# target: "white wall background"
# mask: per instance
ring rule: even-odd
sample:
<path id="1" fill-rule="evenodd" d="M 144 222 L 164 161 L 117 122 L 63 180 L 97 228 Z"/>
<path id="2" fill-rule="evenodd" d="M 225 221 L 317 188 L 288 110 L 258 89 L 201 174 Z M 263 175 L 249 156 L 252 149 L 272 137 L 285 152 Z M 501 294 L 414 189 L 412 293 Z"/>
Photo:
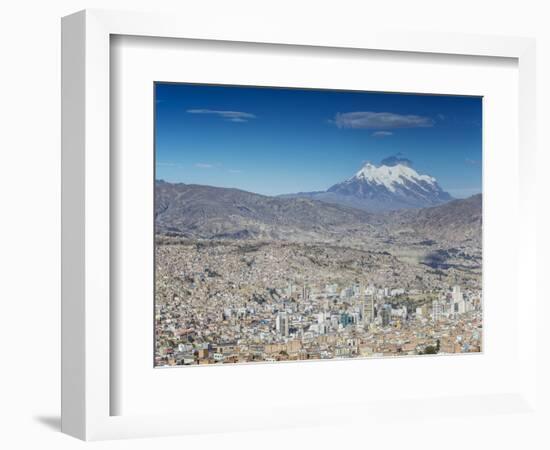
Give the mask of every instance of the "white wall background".
<path id="1" fill-rule="evenodd" d="M 550 15 L 543 0 L 472 0 L 450 1 L 435 0 L 349 1 L 256 1 L 236 0 L 228 1 L 110 0 L 12 1 L 0 5 L 0 197 L 3 205 L 0 223 L 0 331 L 2 354 L 0 365 L 0 447 L 8 449 L 29 448 L 81 448 L 88 444 L 100 449 L 147 448 L 162 446 L 197 448 L 338 448 L 394 447 L 431 448 L 550 448 L 550 439 L 537 432 L 544 425 L 525 418 L 504 415 L 493 418 L 480 427 L 474 419 L 404 420 L 400 429 L 344 428 L 287 430 L 241 434 L 199 436 L 150 440 L 106 442 L 85 444 L 59 433 L 60 260 L 59 256 L 60 232 L 60 17 L 83 8 L 127 9 L 148 11 L 171 10 L 196 15 L 198 20 L 206 20 L 213 15 L 223 15 L 238 26 L 238 20 L 254 20 L 255 16 L 264 16 L 283 27 L 291 25 L 307 27 L 367 26 L 387 22 L 389 28 L 435 31 L 451 31 L 538 37 L 538 113 L 540 234 L 539 273 L 543 284 L 549 269 L 542 256 L 550 249 L 548 235 L 549 188 L 545 167 L 550 170 L 550 142 L 547 133 L 550 118 Z M 538 314 L 541 338 L 550 343 L 548 327 L 544 326 L 550 308 L 543 304 L 545 314 Z M 449 429 L 448 440 L 435 442 L 429 433 L 432 427 Z M 540 360 L 542 372 L 550 378 L 548 367 L 549 349 L 542 347 Z M 549 390 L 540 392 L 549 403 Z"/>

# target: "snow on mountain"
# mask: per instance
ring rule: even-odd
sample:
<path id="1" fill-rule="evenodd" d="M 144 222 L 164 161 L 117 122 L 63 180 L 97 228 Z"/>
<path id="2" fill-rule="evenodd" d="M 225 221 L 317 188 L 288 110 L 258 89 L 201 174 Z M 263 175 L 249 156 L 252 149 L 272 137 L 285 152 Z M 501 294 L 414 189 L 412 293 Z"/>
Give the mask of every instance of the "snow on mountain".
<path id="1" fill-rule="evenodd" d="M 420 174 L 407 164 L 397 163 L 393 165 L 386 165 L 376 166 L 367 162 L 352 178 L 331 187 L 326 192 L 331 194 L 340 202 L 349 204 L 353 203 L 357 206 L 372 210 L 386 210 L 435 206 L 452 200 L 451 196 L 441 188 L 434 177 L 424 174 Z"/>
<path id="2" fill-rule="evenodd" d="M 367 163 L 347 182 L 354 182 L 357 180 L 363 180 L 369 183 L 385 186 L 390 192 L 396 192 L 396 186 L 403 185 L 407 182 L 417 183 L 422 189 L 428 191 L 428 189 L 423 185 L 427 184 L 432 187 L 436 185 L 436 179 L 430 176 L 418 174 L 415 170 L 408 166 L 400 164 L 389 166 L 383 165 L 377 168 L 374 164 Z"/>
<path id="3" fill-rule="evenodd" d="M 354 176 L 340 183 L 335 184 L 326 191 L 292 194 L 288 197 L 306 197 L 361 209 L 373 212 L 436 206 L 452 200 L 451 196 L 441 188 L 434 177 L 426 174 L 420 174 L 410 166 L 410 161 L 387 158 L 380 166 L 369 163 L 365 164 Z"/>

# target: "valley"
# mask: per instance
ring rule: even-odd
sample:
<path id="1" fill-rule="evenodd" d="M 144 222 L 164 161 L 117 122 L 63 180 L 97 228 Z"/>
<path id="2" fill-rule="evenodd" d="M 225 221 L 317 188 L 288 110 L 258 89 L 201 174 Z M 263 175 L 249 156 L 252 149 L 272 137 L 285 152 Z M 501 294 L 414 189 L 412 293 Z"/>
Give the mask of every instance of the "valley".
<path id="1" fill-rule="evenodd" d="M 240 190 L 157 181 L 156 186 L 156 365 L 210 364 L 378 356 L 416 355 L 434 351 L 448 353 L 481 351 L 482 311 L 481 275 L 482 263 L 481 233 L 482 213 L 482 195 L 446 202 L 436 206 L 373 212 L 307 197 L 268 197 Z"/>

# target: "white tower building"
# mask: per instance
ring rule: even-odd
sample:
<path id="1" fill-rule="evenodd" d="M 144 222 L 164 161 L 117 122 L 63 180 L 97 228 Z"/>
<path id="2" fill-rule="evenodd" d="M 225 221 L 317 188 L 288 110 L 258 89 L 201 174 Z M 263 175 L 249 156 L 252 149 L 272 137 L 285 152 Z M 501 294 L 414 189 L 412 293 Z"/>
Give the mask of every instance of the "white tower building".
<path id="1" fill-rule="evenodd" d="M 282 336 L 288 336 L 289 334 L 289 323 L 288 316 L 286 312 L 281 312 L 277 314 L 276 323 L 276 331 Z"/>

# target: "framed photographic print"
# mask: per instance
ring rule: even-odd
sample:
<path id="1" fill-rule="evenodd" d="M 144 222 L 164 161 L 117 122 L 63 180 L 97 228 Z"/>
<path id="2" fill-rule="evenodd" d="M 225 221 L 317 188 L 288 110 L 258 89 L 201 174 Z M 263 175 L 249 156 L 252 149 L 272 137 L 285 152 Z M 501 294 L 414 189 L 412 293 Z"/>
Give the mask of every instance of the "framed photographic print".
<path id="1" fill-rule="evenodd" d="M 148 14 L 87 11 L 63 18 L 63 245 L 62 428 L 65 433 L 87 440 L 320 425 L 400 426 L 404 418 L 484 416 L 474 423 L 480 426 L 504 411 L 523 417 L 536 411 L 536 329 L 531 319 L 536 308 L 534 208 L 529 179 L 534 165 L 534 44 L 530 39 L 338 29 L 334 34 L 320 28 L 280 30 L 268 24 L 247 22 L 240 28 L 224 22 L 208 28 L 192 19 Z M 434 429 L 433 439 L 444 438 L 445 429 Z"/>

